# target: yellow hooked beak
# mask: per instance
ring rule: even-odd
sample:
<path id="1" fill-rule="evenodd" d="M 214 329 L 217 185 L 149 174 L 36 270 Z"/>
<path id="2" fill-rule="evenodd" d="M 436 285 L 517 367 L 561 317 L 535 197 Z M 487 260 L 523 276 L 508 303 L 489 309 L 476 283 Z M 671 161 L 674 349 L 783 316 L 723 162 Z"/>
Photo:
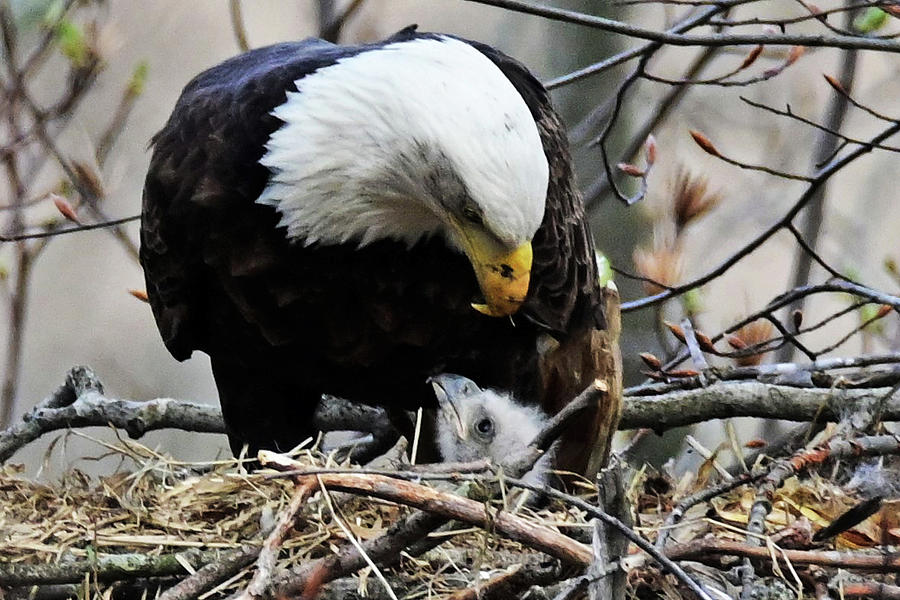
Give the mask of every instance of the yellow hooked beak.
<path id="1" fill-rule="evenodd" d="M 471 304 L 474 309 L 488 316 L 501 317 L 514 314 L 525 300 L 529 286 L 533 255 L 531 243 L 527 241 L 511 251 L 483 229 L 459 225 L 458 229 L 464 250 L 473 267 L 481 290 L 486 302 L 482 304 Z"/>

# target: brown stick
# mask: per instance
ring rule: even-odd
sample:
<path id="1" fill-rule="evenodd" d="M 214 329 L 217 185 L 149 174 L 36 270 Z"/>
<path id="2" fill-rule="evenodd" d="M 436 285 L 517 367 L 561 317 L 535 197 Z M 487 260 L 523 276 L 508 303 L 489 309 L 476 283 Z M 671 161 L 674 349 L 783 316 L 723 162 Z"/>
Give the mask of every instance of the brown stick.
<path id="1" fill-rule="evenodd" d="M 233 576 L 253 561 L 259 554 L 260 546 L 245 546 L 210 562 L 161 594 L 157 600 L 189 600 L 197 597 L 224 581 Z"/>
<path id="2" fill-rule="evenodd" d="M 544 586 L 549 585 L 557 581 L 560 575 L 560 567 L 558 561 L 552 561 L 549 565 L 546 557 L 537 557 L 539 560 L 529 560 L 514 566 L 484 582 L 477 585 L 459 590 L 448 596 L 447 600 L 496 600 L 518 597 L 522 590 L 534 585 Z"/>
<path id="3" fill-rule="evenodd" d="M 880 600 L 900 600 L 900 587 L 878 582 L 854 582 L 850 583 L 845 583 L 840 586 L 841 597 L 846 598 L 879 599 Z"/>
<path id="4" fill-rule="evenodd" d="M 306 478 L 298 482 L 290 502 L 280 513 L 276 526 L 266 539 L 259 553 L 256 565 L 256 571 L 251 581 L 243 591 L 237 596 L 237 600 L 251 600 L 264 596 L 271 583 L 277 566 L 277 560 L 281 547 L 297 520 L 300 512 L 309 497 L 318 487 L 315 478 Z"/>
<path id="5" fill-rule="evenodd" d="M 493 509 L 482 503 L 422 485 L 385 476 L 348 473 L 340 474 L 319 474 L 325 486 L 333 490 L 365 495 L 406 505 L 446 517 L 462 521 L 502 533 L 506 537 L 553 556 L 567 563 L 582 566 L 590 565 L 592 554 L 590 548 L 546 527 L 539 526 L 517 516 Z"/>
<path id="6" fill-rule="evenodd" d="M 812 565 L 890 573 L 900 572 L 900 553 L 893 553 L 874 555 L 832 551 L 786 550 L 776 550 L 773 555 L 779 559 L 788 561 L 793 564 Z M 666 555 L 673 560 L 695 560 L 701 562 L 707 562 L 714 557 L 724 555 L 739 556 L 762 560 L 772 560 L 773 552 L 767 547 L 753 546 L 743 542 L 723 540 L 698 540 L 689 543 L 669 545 L 666 549 Z"/>

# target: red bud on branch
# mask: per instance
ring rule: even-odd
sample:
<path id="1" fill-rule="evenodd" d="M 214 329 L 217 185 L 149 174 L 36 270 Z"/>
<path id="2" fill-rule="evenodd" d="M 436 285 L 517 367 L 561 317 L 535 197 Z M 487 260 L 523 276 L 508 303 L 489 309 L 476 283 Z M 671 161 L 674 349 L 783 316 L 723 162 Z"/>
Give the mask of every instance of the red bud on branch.
<path id="1" fill-rule="evenodd" d="M 677 339 L 683 343 L 686 343 L 685 335 L 682 329 L 679 325 L 667 321 L 663 321 L 665 325 Z"/>
<path id="2" fill-rule="evenodd" d="M 709 154 L 716 157 L 721 157 L 721 155 L 709 139 L 703 134 L 694 130 L 688 130 L 695 142 L 703 150 Z"/>
<path id="3" fill-rule="evenodd" d="M 638 354 L 647 367 L 651 369 L 657 370 L 657 371 L 661 369 L 661 361 L 654 355 L 650 353 L 645 352 Z"/>
<path id="4" fill-rule="evenodd" d="M 764 45 L 758 45 L 749 52 L 740 66 L 741 70 L 746 68 L 752 65 L 759 57 L 764 49 Z"/>
<path id="5" fill-rule="evenodd" d="M 58 211 L 68 220 L 77 224 L 81 225 L 74 208 L 65 197 L 55 194 L 51 194 L 50 197 Z"/>
<path id="6" fill-rule="evenodd" d="M 728 344 L 732 346 L 736 350 L 742 350 L 747 348 L 747 344 L 742 340 L 738 336 L 730 335 L 725 337 Z"/>
<path id="7" fill-rule="evenodd" d="M 645 157 L 648 167 L 653 165 L 655 163 L 657 155 L 657 144 L 655 138 L 652 134 L 649 134 L 646 139 L 644 146 Z"/>
<path id="8" fill-rule="evenodd" d="M 837 79 L 829 75 L 823 73 L 823 76 L 832 88 L 839 93 L 843 95 L 847 95 L 846 89 L 843 86 Z"/>
<path id="9" fill-rule="evenodd" d="M 805 54 L 806 50 L 805 46 L 792 46 L 789 52 L 788 57 L 786 61 L 786 65 L 790 65 L 794 63 L 801 57 Z"/>
<path id="10" fill-rule="evenodd" d="M 137 299 L 143 301 L 141 302 L 149 303 L 149 299 L 146 291 L 142 290 L 134 289 L 128 289 L 128 293 Z"/>

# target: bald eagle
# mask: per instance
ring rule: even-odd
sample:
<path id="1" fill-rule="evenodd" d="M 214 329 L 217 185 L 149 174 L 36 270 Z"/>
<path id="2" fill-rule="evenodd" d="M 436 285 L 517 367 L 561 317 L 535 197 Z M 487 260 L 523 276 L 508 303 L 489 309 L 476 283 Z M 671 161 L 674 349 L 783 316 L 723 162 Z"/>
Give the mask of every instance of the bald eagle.
<path id="1" fill-rule="evenodd" d="M 288 450 L 313 432 L 311 416 L 323 393 L 403 409 L 435 403 L 426 378 L 443 371 L 458 373 L 556 412 L 549 397 L 563 389 L 541 373 L 542 352 L 603 326 L 593 245 L 574 180 L 563 127 L 543 87 L 523 65 L 489 46 L 448 35 L 417 32 L 413 26 L 379 43 L 345 47 L 314 39 L 259 48 L 234 57 L 198 75 L 184 89 L 169 120 L 152 141 L 153 153 L 144 188 L 140 255 L 153 314 L 167 349 L 180 361 L 198 350 L 209 355 L 232 448 Z M 579 384 L 591 379 L 590 371 L 572 374 Z"/>

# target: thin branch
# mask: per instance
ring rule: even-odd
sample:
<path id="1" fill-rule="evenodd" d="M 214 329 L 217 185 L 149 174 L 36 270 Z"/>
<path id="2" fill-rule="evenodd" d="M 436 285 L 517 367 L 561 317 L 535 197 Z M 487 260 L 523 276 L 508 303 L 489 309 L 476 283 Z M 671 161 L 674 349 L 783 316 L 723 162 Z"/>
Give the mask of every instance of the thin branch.
<path id="1" fill-rule="evenodd" d="M 796 235 L 797 239 L 805 242 L 796 254 L 791 286 L 795 288 L 808 284 L 813 258 L 821 229 L 824 223 L 827 182 L 817 189 L 808 202 L 808 209 L 803 216 L 802 235 Z M 850 105 L 846 95 L 832 95 L 826 109 L 825 126 L 828 131 L 822 132 L 817 139 L 813 166 L 825 162 L 834 153 L 840 138 L 829 132 L 839 131 L 842 127 Z M 851 90 L 855 77 L 858 53 L 852 50 L 843 53 L 839 79 L 844 89 Z M 802 310 L 804 305 L 804 298 L 800 297 L 789 307 L 789 311 Z M 779 354 L 779 360 L 788 360 L 791 355 L 790 349 L 786 346 Z M 848 10 L 844 16 L 848 27 L 852 26 L 854 10 Z M 845 5 L 852 8 L 852 2 L 846 0 Z"/>
<path id="2" fill-rule="evenodd" d="M 569 10 L 527 3 L 519 0 L 466 0 L 470 2 L 488 5 L 569 23 L 590 27 L 639 39 L 643 39 L 674 46 L 730 46 L 763 45 L 786 45 L 882 51 L 889 53 L 900 53 L 900 43 L 892 40 L 842 35 L 754 34 L 729 34 L 685 35 L 677 33 L 650 30 L 619 21 Z M 716 5 L 722 8 L 744 4 L 747 0 L 723 0 Z"/>
<path id="3" fill-rule="evenodd" d="M 796 565 L 815 565 L 834 568 L 857 569 L 885 573 L 900 573 L 900 554 L 868 554 L 832 551 L 820 551 L 779 549 L 774 554 L 770 548 L 763 546 L 754 546 L 746 543 L 720 539 L 699 539 L 689 543 L 669 545 L 666 549 L 666 555 L 673 560 L 692 560 L 707 563 L 717 557 L 725 555 L 746 557 L 768 562 L 775 557 Z"/>
<path id="4" fill-rule="evenodd" d="M 657 304 L 682 293 L 701 286 L 718 277 L 761 246 L 772 236 L 786 226 L 807 204 L 822 185 L 849 163 L 870 151 L 870 146 L 858 148 L 844 156 L 833 161 L 821 169 L 807 189 L 781 219 L 768 228 L 719 265 L 702 276 L 669 290 L 650 296 L 622 303 L 621 308 L 622 312 L 628 312 Z M 900 132 L 900 120 L 887 128 L 869 141 L 878 143 Z"/>
<path id="5" fill-rule="evenodd" d="M 114 227 L 127 223 L 136 221 L 140 219 L 142 215 L 134 215 L 132 216 L 95 223 L 64 228 L 52 229 L 47 231 L 23 234 L 4 236 L 0 235 L 0 243 L 9 242 L 15 242 L 32 239 L 50 238 L 71 233 Z"/>

